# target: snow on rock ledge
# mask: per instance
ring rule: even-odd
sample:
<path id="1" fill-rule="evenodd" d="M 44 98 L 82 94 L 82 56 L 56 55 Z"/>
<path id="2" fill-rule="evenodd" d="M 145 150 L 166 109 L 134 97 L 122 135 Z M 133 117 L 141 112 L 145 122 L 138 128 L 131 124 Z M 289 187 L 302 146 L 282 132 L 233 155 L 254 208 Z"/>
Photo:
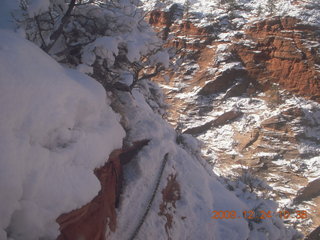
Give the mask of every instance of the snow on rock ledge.
<path id="1" fill-rule="evenodd" d="M 107 101 L 105 91 L 101 85 L 92 79 L 76 71 L 64 69 L 37 47 L 9 31 L 0 30 L 0 106 L 1 110 L 0 121 L 0 203 L 0 240 L 8 238 L 30 240 L 42 238 L 51 239 L 56 238 L 58 234 L 58 225 L 55 221 L 60 214 L 80 207 L 94 198 L 100 189 L 100 184 L 93 171 L 96 168 L 103 165 L 111 152 L 115 149 L 121 147 L 125 133 L 120 124 L 118 115 L 113 112 Z"/>

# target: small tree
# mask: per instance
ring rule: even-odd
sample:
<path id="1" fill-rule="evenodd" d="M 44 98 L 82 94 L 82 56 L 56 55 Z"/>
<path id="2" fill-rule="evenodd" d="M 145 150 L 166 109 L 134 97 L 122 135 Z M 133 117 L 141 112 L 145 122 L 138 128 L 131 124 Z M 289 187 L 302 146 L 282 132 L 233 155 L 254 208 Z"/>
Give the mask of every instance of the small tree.
<path id="1" fill-rule="evenodd" d="M 29 1 L 21 0 L 20 13 L 16 14 L 16 19 L 18 24 L 25 32 L 28 39 L 36 44 L 61 63 L 80 69 L 102 83 L 107 90 L 131 88 L 141 80 L 155 76 L 163 70 L 164 60 L 164 54 L 159 54 L 163 51 L 162 43 L 144 20 L 145 14 L 142 9 L 138 8 L 128 1 L 127 4 L 128 7 L 124 9 L 122 4 L 116 1 L 80 0 L 49 0 L 50 4 L 47 9 L 40 8 L 36 10 L 29 6 Z M 127 41 L 128 34 L 132 34 L 136 39 L 135 31 L 140 32 L 149 36 L 145 41 L 143 46 Z M 128 81 L 130 86 L 122 86 L 123 79 L 127 79 L 128 72 L 132 75 L 133 81 Z M 145 74 L 142 72 L 152 65 L 151 70 Z M 141 49 L 136 49 L 138 45 Z"/>

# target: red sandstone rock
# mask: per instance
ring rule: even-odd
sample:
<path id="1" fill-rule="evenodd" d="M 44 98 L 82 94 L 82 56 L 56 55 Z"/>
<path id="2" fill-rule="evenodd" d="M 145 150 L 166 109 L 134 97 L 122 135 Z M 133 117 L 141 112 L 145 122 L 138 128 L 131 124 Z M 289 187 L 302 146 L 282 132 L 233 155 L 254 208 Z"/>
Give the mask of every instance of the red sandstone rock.
<path id="1" fill-rule="evenodd" d="M 313 26 L 300 25 L 299 20 L 289 17 L 284 18 L 275 18 L 270 20 L 266 20 L 255 24 L 246 31 L 246 37 L 256 43 L 256 47 L 254 49 L 238 44 L 233 47 L 233 51 L 238 54 L 245 66 L 250 77 L 257 80 L 261 84 L 263 89 L 270 87 L 270 82 L 274 82 L 279 83 L 281 87 L 304 97 L 320 101 L 320 73 L 315 68 L 315 64 L 319 64 L 319 53 L 306 46 L 303 41 L 318 41 L 318 37 Z"/>
<path id="2" fill-rule="evenodd" d="M 176 207 L 176 203 L 181 197 L 181 191 L 180 186 L 176 179 L 177 175 L 178 174 L 171 174 L 167 179 L 167 183 L 166 187 L 162 190 L 162 202 L 159 207 L 159 211 L 158 215 L 160 216 L 164 216 L 166 218 L 166 222 L 165 227 L 168 238 L 168 239 L 172 239 L 169 232 L 172 227 L 173 223 L 173 216 L 175 211 L 174 210 Z"/>
<path id="3" fill-rule="evenodd" d="M 102 240 L 106 239 L 106 231 L 108 227 L 113 233 L 116 229 L 116 212 L 115 210 L 118 204 L 121 191 L 122 181 L 122 165 L 131 160 L 139 151 L 139 150 L 149 142 L 148 140 L 133 143 L 133 146 L 125 150 L 116 150 L 111 153 L 108 160 L 104 166 L 94 171 L 101 184 L 101 189 L 97 196 L 89 203 L 82 207 L 65 214 L 63 214 L 56 219 L 59 224 L 61 233 L 57 240 Z"/>
<path id="4" fill-rule="evenodd" d="M 241 42 L 237 45 L 238 39 L 234 39 L 235 43 L 231 49 L 234 55 L 238 56 L 248 74 L 248 78 L 253 81 L 255 88 L 259 90 L 268 90 L 273 83 L 278 83 L 283 88 L 293 93 L 313 100 L 320 101 L 320 73 L 316 69 L 316 65 L 320 65 L 320 54 L 316 48 L 317 47 L 307 46 L 306 41 L 312 41 L 319 42 L 319 36 L 317 27 L 310 25 L 304 25 L 298 19 L 291 17 L 274 17 L 254 24 L 247 29 L 244 36 L 240 40 L 245 39 L 250 40 L 255 43 L 253 47 L 244 46 Z M 192 50 L 200 57 L 208 50 L 207 45 L 217 44 L 208 36 L 209 29 L 198 27 L 190 22 L 186 21 L 179 24 L 174 23 L 172 12 L 163 12 L 156 10 L 151 13 L 149 22 L 159 30 L 161 27 L 166 29 L 166 37 L 170 31 L 176 37 L 169 41 L 167 45 L 178 49 L 185 48 Z M 211 83 L 201 92 L 207 92 L 206 89 L 214 90 L 210 85 L 217 85 L 217 91 L 224 91 L 226 87 L 220 86 L 219 81 L 230 87 L 228 80 L 224 82 L 219 80 L 215 83 Z M 187 42 L 184 37 L 192 38 L 193 41 Z"/>

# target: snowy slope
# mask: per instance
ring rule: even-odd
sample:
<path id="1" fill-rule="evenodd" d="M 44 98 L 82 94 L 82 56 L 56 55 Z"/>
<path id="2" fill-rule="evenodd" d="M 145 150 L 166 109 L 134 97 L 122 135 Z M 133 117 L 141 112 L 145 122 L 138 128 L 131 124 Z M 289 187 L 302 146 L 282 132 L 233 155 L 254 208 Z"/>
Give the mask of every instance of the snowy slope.
<path id="1" fill-rule="evenodd" d="M 132 234 L 144 212 L 154 187 L 165 154 L 169 153 L 168 162 L 165 168 L 160 184 L 160 190 L 165 187 L 166 180 L 170 174 L 177 174 L 177 181 L 181 188 L 181 199 L 177 203 L 173 217 L 174 228 L 169 232 L 172 239 L 239 239 L 247 239 L 249 232 L 247 222 L 242 219 L 238 219 L 231 221 L 217 221 L 211 219 L 213 209 L 220 211 L 234 209 L 240 212 L 247 209 L 246 205 L 238 199 L 220 184 L 213 175 L 208 173 L 199 162 L 196 156 L 184 149 L 182 145 L 178 145 L 176 141 L 176 133 L 169 124 L 164 121 L 160 115 L 154 113 L 148 105 L 139 89 L 135 89 L 132 95 L 124 93 L 119 94 L 119 99 L 123 103 L 122 111 L 128 118 L 127 126 L 130 130 L 128 140 L 133 141 L 144 139 L 150 139 L 148 146 L 141 151 L 134 162 L 126 166 L 125 177 L 126 183 L 125 193 L 120 206 L 118 231 L 111 235 L 112 239 L 126 239 Z M 141 230 L 136 239 L 169 239 L 164 231 L 165 219 L 158 214 L 162 196 L 159 191 Z M 186 217 L 184 221 L 180 219 Z"/>
<path id="2" fill-rule="evenodd" d="M 266 239 L 266 235 L 272 237 L 269 239 L 294 239 L 298 232 L 291 228 L 285 228 L 281 220 L 275 216 L 270 219 L 266 219 L 260 223 L 249 223 L 241 217 L 244 210 L 250 210 L 265 203 L 253 195 L 240 191 L 245 197 L 238 197 L 233 193 L 227 190 L 217 179 L 211 168 L 200 156 L 200 149 L 196 139 L 186 134 L 179 135 L 150 107 L 156 104 L 148 104 L 146 100 L 152 84 L 146 81 L 132 91 L 132 95 L 128 93 L 117 93 L 117 108 L 126 119 L 125 125 L 128 130 L 127 141 L 132 142 L 144 139 L 151 139 L 150 143 L 140 152 L 136 159 L 125 167 L 125 181 L 126 185 L 119 210 L 118 221 L 118 230 L 110 235 L 111 239 L 130 239 L 138 226 L 146 210 L 161 168 L 165 154 L 168 153 L 168 161 L 165 166 L 163 175 L 160 179 L 160 190 L 155 193 L 155 199 L 150 207 L 150 211 L 144 220 L 136 239 L 225 239 L 232 239 L 236 240 L 247 239 L 255 240 L 260 239 Z M 176 180 L 180 188 L 179 198 L 173 205 L 170 201 L 167 205 L 169 205 L 167 214 L 172 217 L 171 227 L 164 229 L 168 223 L 165 217 L 159 217 L 161 213 L 160 207 L 163 202 L 163 191 L 171 176 L 176 176 Z M 213 211 L 233 211 L 237 212 L 238 219 L 211 219 Z M 266 208 L 276 210 L 277 205 L 270 200 Z"/>
<path id="3" fill-rule="evenodd" d="M 1 199 L 1 239 L 6 239 L 6 234 L 13 239 L 37 239 L 41 238 L 54 239 L 58 233 L 58 227 L 54 220 L 61 214 L 77 208 L 91 200 L 100 189 L 100 185 L 93 173 L 93 169 L 103 164 L 112 150 L 121 147 L 124 132 L 118 122 L 119 117 L 109 108 L 103 87 L 88 77 L 72 70 L 64 69 L 35 46 L 12 32 L 1 30 L 0 55 L 1 88 L 0 100 L 2 113 L 0 119 L 1 138 L 0 183 Z M 168 152 L 170 157 L 165 172 L 165 176 L 174 171 L 178 172 L 178 179 L 182 189 L 182 200 L 178 203 L 177 211 L 180 216 L 188 216 L 184 222 L 177 217 L 172 235 L 176 239 L 185 239 L 189 236 L 204 239 L 247 239 L 249 232 L 248 223 L 242 219 L 230 221 L 223 220 L 215 222 L 210 219 L 212 210 L 224 210 L 235 209 L 240 212 L 247 209 L 246 205 L 227 190 L 199 164 L 197 158 L 176 144 L 176 133 L 158 114 L 154 113 L 138 90 L 134 90 L 133 98 L 127 93 L 118 97 L 127 104 L 124 114 L 130 120 L 127 127 L 132 129 L 128 139 L 135 140 L 143 138 L 151 139 L 151 143 L 138 157 L 138 165 L 128 170 L 126 192 L 120 208 L 118 231 L 113 235 L 113 239 L 122 239 L 128 236 L 135 226 L 131 221 L 144 211 L 145 204 L 151 193 L 156 174 L 159 170 L 164 153 Z M 160 239 L 166 239 L 163 221 L 158 215 L 156 206 L 151 213 L 140 233 L 140 239 L 151 235 Z M 155 206 L 160 204 L 161 193 L 158 193 Z M 138 176 L 132 175 L 136 168 L 140 169 Z"/>
<path id="4" fill-rule="evenodd" d="M 55 220 L 59 215 L 79 207 L 90 201 L 100 191 L 100 184 L 93 172 L 95 168 L 104 164 L 111 151 L 122 146 L 122 139 L 125 134 L 119 122 L 119 116 L 111 110 L 103 87 L 94 80 L 78 72 L 63 68 L 36 46 L 13 33 L 5 30 L 0 30 L 0 106 L 1 111 L 0 120 L 0 204 L 0 239 L 6 239 L 5 229 L 10 237 L 16 239 L 39 239 L 40 237 L 55 238 L 58 233 L 58 226 Z"/>

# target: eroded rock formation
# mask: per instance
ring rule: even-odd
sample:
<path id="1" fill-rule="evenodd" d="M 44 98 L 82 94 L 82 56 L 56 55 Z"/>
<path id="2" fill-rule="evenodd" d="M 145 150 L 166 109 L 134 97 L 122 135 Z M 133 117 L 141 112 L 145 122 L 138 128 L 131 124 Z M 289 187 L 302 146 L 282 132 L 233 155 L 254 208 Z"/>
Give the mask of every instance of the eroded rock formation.
<path id="1" fill-rule="evenodd" d="M 271 19 L 256 23 L 249 27 L 245 32 L 245 39 L 254 42 L 248 46 L 240 43 L 241 41 L 231 47 L 231 51 L 234 51 L 240 58 L 245 68 L 248 72 L 249 76 L 256 80 L 266 89 L 270 86 L 270 83 L 279 83 L 281 87 L 299 95 L 319 101 L 320 99 L 320 76 L 319 72 L 320 56 L 320 52 L 318 47 L 319 41 L 319 29 L 313 26 L 301 24 L 299 20 L 291 17 L 282 18 L 278 17 Z"/>
<path id="2" fill-rule="evenodd" d="M 316 131 L 318 120 L 311 115 L 318 112 L 318 107 L 297 105 L 287 100 L 294 96 L 300 96 L 320 103 L 320 57 L 319 28 L 313 25 L 307 25 L 292 17 L 276 17 L 253 23 L 249 23 L 229 40 L 216 39 L 214 23 L 205 27 L 183 18 L 177 7 L 168 14 L 159 10 L 151 13 L 150 22 L 162 35 L 167 41 L 166 45 L 170 48 L 175 66 L 164 75 L 155 77 L 153 80 L 163 85 L 169 107 L 168 120 L 184 133 L 193 134 L 204 142 L 203 154 L 209 162 L 213 161 L 219 172 L 237 171 L 235 165 L 250 167 L 256 175 L 266 180 L 275 190 L 274 200 L 294 199 L 298 192 L 305 193 L 309 182 L 307 171 L 303 165 L 318 154 L 318 150 L 319 139 L 311 132 Z M 230 115 L 231 109 L 238 109 L 237 113 L 242 113 L 229 120 L 217 125 L 215 120 L 222 116 Z M 319 201 L 318 190 L 312 192 L 313 201 Z M 318 217 L 313 213 L 311 217 L 315 224 L 319 222 Z M 310 206 L 310 212 L 320 210 L 316 207 Z M 214 162 L 211 158 L 218 158 Z M 301 231 L 306 231 L 306 226 Z M 311 229 L 318 225 L 312 225 Z"/>
<path id="3" fill-rule="evenodd" d="M 123 171 L 122 166 L 133 158 L 139 151 L 142 147 L 149 143 L 148 139 L 140 142 L 135 142 L 132 147 L 124 150 L 116 150 L 111 153 L 108 160 L 105 165 L 100 168 L 95 170 L 95 174 L 101 183 L 101 189 L 97 196 L 89 203 L 76 210 L 63 214 L 56 219 L 59 224 L 61 233 L 57 240 L 73 240 L 77 239 L 88 240 L 102 240 L 106 239 L 106 230 L 114 232 L 116 229 L 117 224 L 116 217 L 116 208 L 118 207 L 122 184 L 122 179 Z"/>

